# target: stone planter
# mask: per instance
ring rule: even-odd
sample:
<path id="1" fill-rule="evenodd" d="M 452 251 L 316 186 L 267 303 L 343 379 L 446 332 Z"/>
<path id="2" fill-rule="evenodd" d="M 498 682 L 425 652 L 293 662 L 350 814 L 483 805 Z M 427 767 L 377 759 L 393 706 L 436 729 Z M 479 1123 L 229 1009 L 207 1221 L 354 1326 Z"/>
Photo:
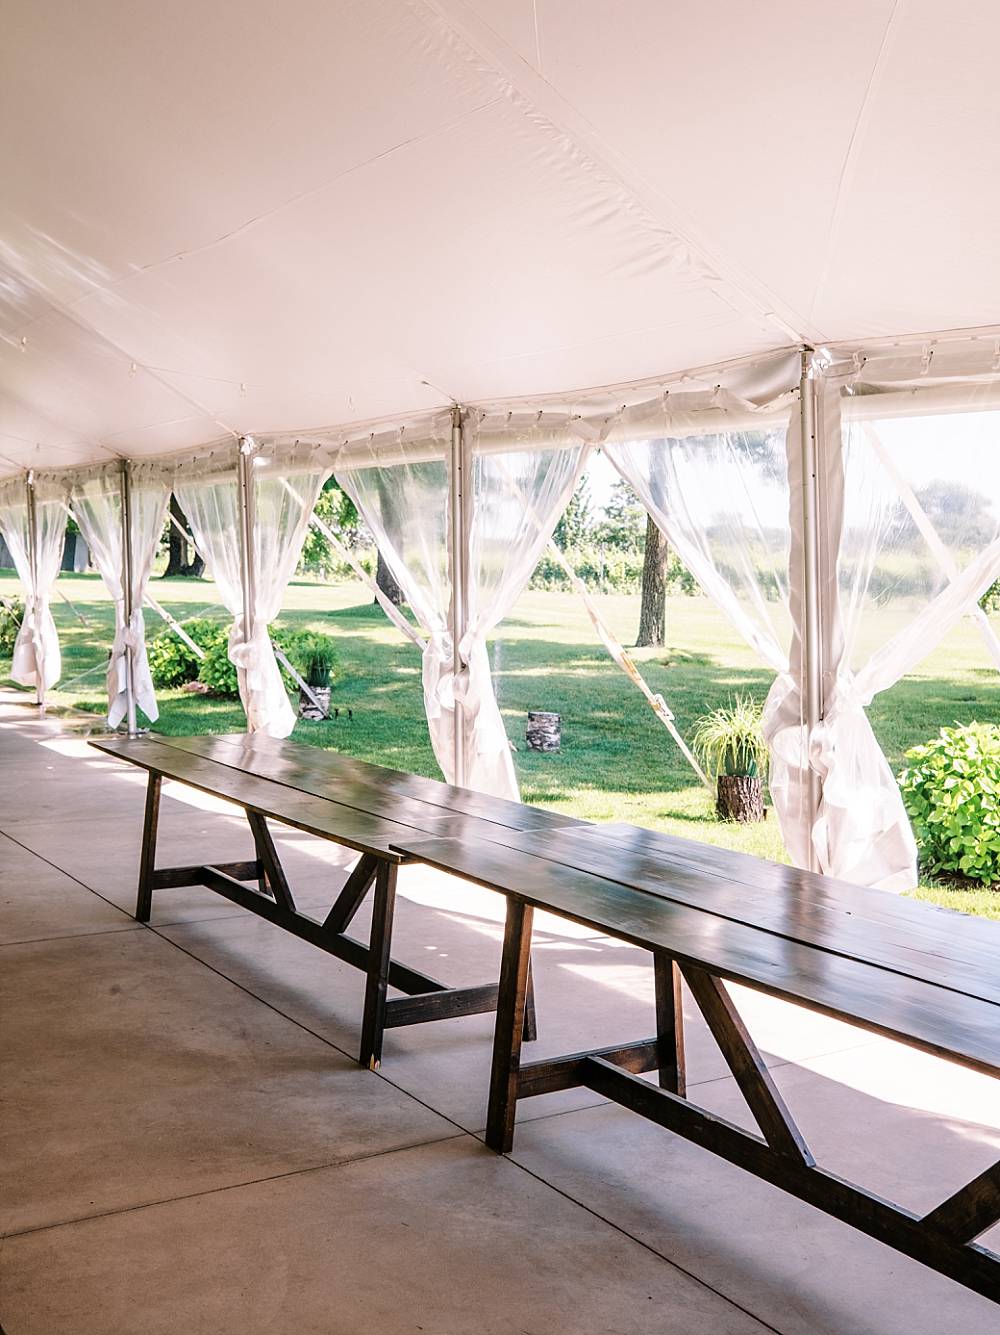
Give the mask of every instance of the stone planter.
<path id="1" fill-rule="evenodd" d="M 331 686 L 311 686 L 310 689 L 322 706 L 322 712 L 316 706 L 305 692 L 300 689 L 299 696 L 298 716 L 303 719 L 315 721 L 320 721 L 330 715 Z"/>
<path id="2" fill-rule="evenodd" d="M 561 741 L 561 718 L 558 713 L 546 711 L 529 711 L 527 716 L 526 741 L 529 748 L 537 751 L 548 752 L 560 751 Z"/>
<path id="3" fill-rule="evenodd" d="M 742 775 L 719 775 L 717 779 L 717 793 L 716 810 L 721 820 L 749 823 L 762 821 L 765 817 L 763 798 L 763 783 L 761 778 Z"/>

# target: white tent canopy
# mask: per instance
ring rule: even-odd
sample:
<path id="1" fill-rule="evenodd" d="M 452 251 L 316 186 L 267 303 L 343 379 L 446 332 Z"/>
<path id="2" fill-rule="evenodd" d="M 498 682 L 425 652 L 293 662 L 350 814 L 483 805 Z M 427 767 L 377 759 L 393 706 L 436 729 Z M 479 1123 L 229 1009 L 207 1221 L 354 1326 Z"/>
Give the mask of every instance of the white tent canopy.
<path id="1" fill-rule="evenodd" d="M 929 0 L 861 0 L 825 11 L 784 0 L 762 5 L 629 3 L 554 0 L 417 0 L 139 5 L 113 0 L 55 7 L 9 0 L 0 55 L 0 104 L 9 133 L 0 147 L 0 448 L 7 469 L 155 454 L 235 434 L 295 431 L 468 402 L 544 394 L 641 379 L 781 346 L 993 324 L 1000 260 L 995 242 L 997 106 L 993 65 L 1000 13 L 984 0 L 942 6 Z"/>

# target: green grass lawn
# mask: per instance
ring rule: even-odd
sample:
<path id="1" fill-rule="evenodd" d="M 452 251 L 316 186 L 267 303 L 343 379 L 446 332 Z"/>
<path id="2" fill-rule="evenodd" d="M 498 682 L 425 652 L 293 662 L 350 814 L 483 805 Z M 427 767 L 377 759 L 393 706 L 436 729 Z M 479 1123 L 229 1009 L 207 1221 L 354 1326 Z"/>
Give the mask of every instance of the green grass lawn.
<path id="1" fill-rule="evenodd" d="M 597 642 L 584 610 L 573 594 L 525 593 L 493 643 L 495 681 L 525 801 L 598 820 L 625 820 L 781 860 L 786 858 L 775 820 L 748 827 L 718 823 L 711 802 L 667 733 Z M 341 657 L 332 700 L 341 710 L 340 719 L 296 725 L 295 739 L 428 776 L 438 775 L 423 716 L 419 652 L 400 637 L 359 584 L 326 586 L 299 580 L 290 586 L 279 623 L 333 634 Z M 653 690 L 662 692 L 675 712 L 681 733 L 690 737 L 696 717 L 743 690 L 763 698 L 772 677 L 705 598 L 676 597 L 668 605 L 668 648 L 634 652 Z M 973 625 L 963 622 L 917 672 L 875 700 L 869 716 L 892 767 L 898 769 L 905 749 L 953 722 L 1000 721 L 1000 680 Z M 105 663 L 112 627 L 112 606 L 97 575 L 62 575 L 57 587 L 86 619 L 85 625 L 58 595 L 52 601 L 63 649 L 63 685 L 51 695 L 51 705 L 100 713 L 106 708 L 101 670 L 66 688 L 75 674 Z M 173 735 L 243 730 L 240 704 L 172 690 L 159 693 L 161 713 L 156 730 Z M 202 614 L 218 600 L 211 581 L 154 579 L 151 592 L 179 619 Z M 554 709 L 562 715 L 563 750 L 555 755 L 527 751 L 523 741 L 527 709 Z M 921 898 L 1000 918 L 1000 896 L 991 890 L 967 891 L 929 884 L 916 891 Z M 609 626 L 628 645 L 638 620 L 638 597 L 612 594 L 598 599 Z M 0 595 L 17 593 L 16 578 L 0 574 Z M 148 634 L 160 634 L 162 622 L 147 610 Z M 8 682 L 9 663 L 0 663 L 0 681 Z"/>

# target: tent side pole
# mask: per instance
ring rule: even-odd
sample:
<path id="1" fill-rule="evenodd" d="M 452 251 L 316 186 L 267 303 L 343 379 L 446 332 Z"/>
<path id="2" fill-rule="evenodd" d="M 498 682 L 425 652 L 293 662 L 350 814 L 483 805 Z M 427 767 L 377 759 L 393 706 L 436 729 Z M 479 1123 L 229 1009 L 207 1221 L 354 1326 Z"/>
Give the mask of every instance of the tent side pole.
<path id="1" fill-rule="evenodd" d="M 131 632 L 131 622 L 134 609 L 133 598 L 133 558 L 130 467 L 127 460 L 123 460 L 120 473 L 122 564 L 123 613 L 126 636 Z M 138 735 L 135 688 L 134 658 L 131 643 L 126 643 L 125 655 L 126 679 L 126 716 L 128 736 L 132 739 Z"/>
<path id="2" fill-rule="evenodd" d="M 452 593 L 451 604 L 451 628 L 453 647 L 453 669 L 456 681 L 463 668 L 460 647 L 466 624 L 466 585 L 467 555 L 465 548 L 467 532 L 466 516 L 464 438 L 461 407 L 455 405 L 452 410 L 449 480 Z M 460 787 L 466 783 L 466 759 L 464 710 L 457 698 L 454 705 L 454 754 L 455 782 Z"/>
<path id="3" fill-rule="evenodd" d="M 255 444 L 253 437 L 240 437 L 237 459 L 239 502 L 239 529 L 244 643 L 249 645 L 253 637 L 254 573 L 252 455 Z M 239 668 L 241 684 L 245 688 L 246 668 Z M 249 713 L 247 719 L 247 730 L 251 731 Z M 244 700 L 248 700 L 246 689 L 242 692 Z"/>
<path id="4" fill-rule="evenodd" d="M 45 703 L 44 670 L 44 656 L 41 650 L 41 640 L 39 630 L 37 609 L 39 600 L 38 593 L 37 513 L 33 474 L 29 471 L 26 477 L 26 507 L 29 566 L 33 592 L 32 597 L 35 604 L 35 633 L 33 637 L 33 648 L 35 660 L 36 682 L 36 702 L 41 712 L 44 713 Z"/>
<path id="5" fill-rule="evenodd" d="M 804 622 L 801 639 L 807 745 L 823 716 L 823 670 L 820 595 L 820 503 L 817 458 L 817 394 L 812 349 L 803 349 L 800 385 L 802 476 L 803 558 L 804 562 L 803 597 Z M 811 835 L 818 815 L 822 793 L 820 775 L 809 765 L 809 825 L 810 829 L 809 858 L 810 870 L 820 870 Z"/>

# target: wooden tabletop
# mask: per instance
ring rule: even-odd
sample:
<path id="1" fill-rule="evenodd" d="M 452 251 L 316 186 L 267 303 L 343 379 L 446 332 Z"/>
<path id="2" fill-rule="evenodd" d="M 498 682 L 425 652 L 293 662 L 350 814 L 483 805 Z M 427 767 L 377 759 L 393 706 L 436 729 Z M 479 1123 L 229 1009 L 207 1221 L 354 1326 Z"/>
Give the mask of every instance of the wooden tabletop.
<path id="1" fill-rule="evenodd" d="M 281 783 L 300 791 L 350 804 L 356 799 L 362 809 L 383 811 L 393 819 L 405 808 L 412 813 L 466 815 L 513 829 L 548 829 L 586 825 L 578 819 L 359 760 L 334 752 L 255 734 L 160 738 L 164 744 Z"/>
<path id="2" fill-rule="evenodd" d="M 984 919 L 974 919 L 887 893 L 848 884 L 758 858 L 737 855 L 738 881 L 726 851 L 668 837 L 661 846 L 656 833 L 631 827 L 590 826 L 553 830 L 540 840 L 529 832 L 492 829 L 491 840 L 567 867 L 586 871 L 635 889 L 788 939 L 1000 1004 L 1000 924 Z"/>
<path id="3" fill-rule="evenodd" d="M 633 943 L 711 968 L 720 975 L 858 1023 L 994 1074 L 1000 1069 L 1000 926 L 752 857 L 627 825 L 599 826 L 298 744 L 242 735 L 220 737 L 104 739 L 91 742 L 99 750 L 351 848 L 395 861 L 418 860 Z"/>
<path id="4" fill-rule="evenodd" d="M 637 893 L 620 866 L 615 879 L 550 857 L 553 841 L 564 836 L 559 832 L 549 832 L 532 840 L 530 836 L 488 843 L 460 838 L 411 839 L 398 846 L 401 851 L 428 864 L 644 948 L 659 951 L 727 978 L 908 1042 L 990 1074 L 1000 1074 L 1000 1007 L 990 998 L 976 994 L 990 991 L 980 976 L 967 987 L 957 960 L 949 966 L 948 985 L 931 979 L 927 967 L 893 968 L 813 944 L 794 925 L 781 933 L 656 892 Z M 700 888 L 707 901 L 719 887 L 717 874 L 700 872 Z M 594 840 L 590 858 L 603 857 L 601 840 Z"/>
<path id="5" fill-rule="evenodd" d="M 488 839 L 496 829 L 507 832 L 505 821 L 519 821 L 517 828 L 555 828 L 574 821 L 513 803 L 494 799 L 327 752 L 313 752 L 298 744 L 240 745 L 246 738 L 172 738 L 151 736 L 134 739 L 115 737 L 90 741 L 100 751 L 196 789 L 250 807 L 268 817 L 359 851 L 397 862 L 407 860 L 394 846 L 418 834 Z M 428 796 L 406 796 L 406 789 Z M 444 800 L 452 793 L 458 795 L 453 803 Z M 412 786 L 401 781 L 415 779 Z"/>

